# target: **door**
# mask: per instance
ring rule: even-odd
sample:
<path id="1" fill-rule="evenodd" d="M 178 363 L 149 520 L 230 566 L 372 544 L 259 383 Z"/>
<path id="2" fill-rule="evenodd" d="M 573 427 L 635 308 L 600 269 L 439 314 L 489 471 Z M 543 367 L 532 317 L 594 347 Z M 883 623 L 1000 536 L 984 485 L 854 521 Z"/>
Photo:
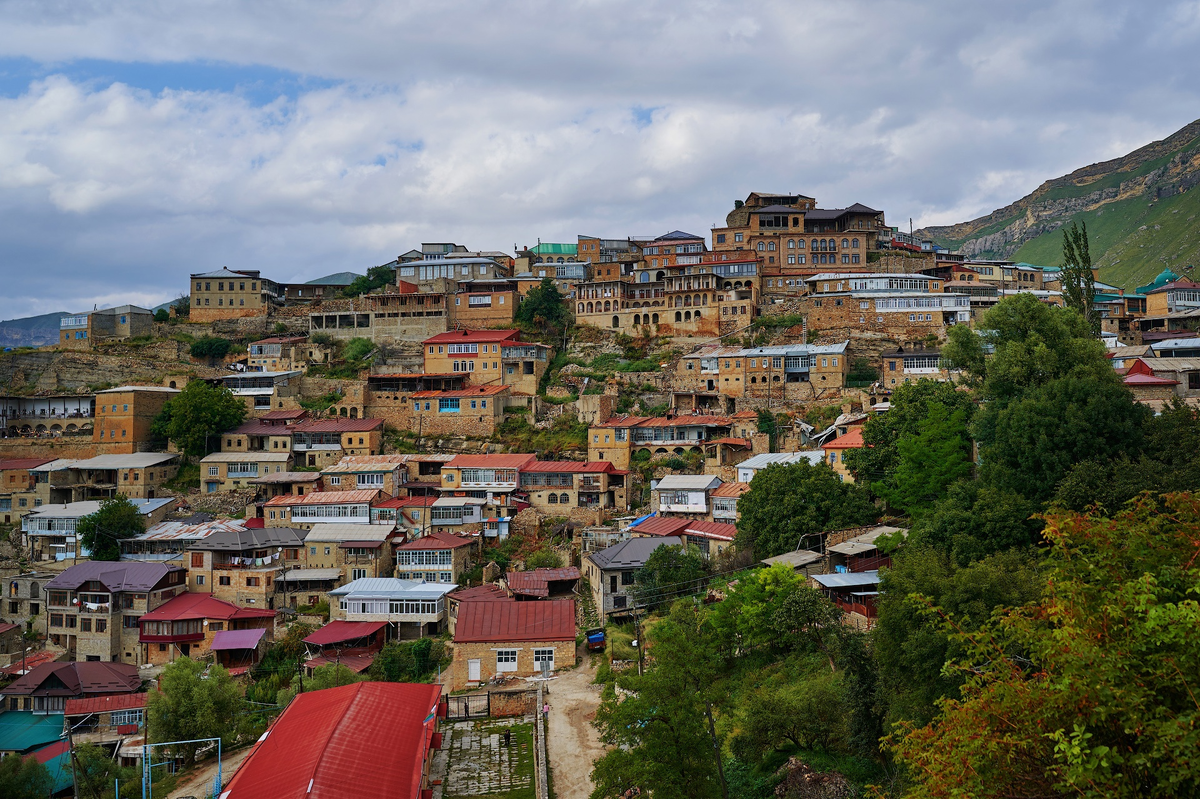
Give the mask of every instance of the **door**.
<path id="1" fill-rule="evenodd" d="M 468 659 L 468 681 L 473 682 L 477 682 L 481 680 L 480 671 L 480 665 L 481 661 L 478 659 Z"/>

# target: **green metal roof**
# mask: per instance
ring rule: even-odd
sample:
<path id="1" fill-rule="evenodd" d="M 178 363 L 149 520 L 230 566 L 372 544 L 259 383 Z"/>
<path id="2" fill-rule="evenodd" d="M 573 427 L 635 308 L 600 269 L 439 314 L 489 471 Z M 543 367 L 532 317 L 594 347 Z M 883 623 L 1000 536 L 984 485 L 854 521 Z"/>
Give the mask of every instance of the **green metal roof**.
<path id="1" fill-rule="evenodd" d="M 346 271 L 332 274 L 312 280 L 306 282 L 305 285 L 344 286 L 348 286 L 356 279 L 361 276 L 355 273 Z"/>
<path id="2" fill-rule="evenodd" d="M 0 752 L 10 752 L 25 753 L 58 740 L 63 730 L 64 718 L 62 714 L 35 714 L 31 711 L 10 711 L 0 713 Z"/>
<path id="3" fill-rule="evenodd" d="M 530 252 L 541 255 L 551 254 L 560 255 L 577 255 L 577 243 L 541 243 L 535 247 L 530 249 Z"/>

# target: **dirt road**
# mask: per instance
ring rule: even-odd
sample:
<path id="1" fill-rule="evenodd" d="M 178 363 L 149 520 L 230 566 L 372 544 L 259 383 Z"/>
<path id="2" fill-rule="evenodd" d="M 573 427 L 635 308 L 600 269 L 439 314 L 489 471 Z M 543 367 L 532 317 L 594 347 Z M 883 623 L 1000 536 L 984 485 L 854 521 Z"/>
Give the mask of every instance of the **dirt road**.
<path id="1" fill-rule="evenodd" d="M 202 797 L 211 796 L 212 785 L 216 777 L 216 762 L 212 761 L 189 773 L 186 777 L 186 783 L 181 782 L 180 786 L 168 795 L 168 799 L 178 799 L 189 796 Z M 248 746 L 222 757 L 222 782 L 227 784 L 237 769 L 253 748 Z"/>
<path id="2" fill-rule="evenodd" d="M 593 763 L 605 751 L 592 724 L 600 699 L 599 687 L 591 684 L 596 670 L 590 666 L 590 657 L 583 651 L 581 666 L 550 681 L 548 699 L 550 707 L 547 741 L 549 763 L 553 772 L 553 784 L 558 799 L 587 799 L 593 787 L 590 777 Z"/>

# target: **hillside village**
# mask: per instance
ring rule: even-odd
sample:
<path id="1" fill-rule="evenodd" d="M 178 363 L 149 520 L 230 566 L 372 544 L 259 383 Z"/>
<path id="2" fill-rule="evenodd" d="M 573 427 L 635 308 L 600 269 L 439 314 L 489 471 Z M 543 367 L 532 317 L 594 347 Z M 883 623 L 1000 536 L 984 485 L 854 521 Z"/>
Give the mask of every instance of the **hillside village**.
<path id="1" fill-rule="evenodd" d="M 832 210 L 803 195 L 750 192 L 709 232 L 542 243 L 512 253 L 425 242 L 387 263 L 306 282 L 233 264 L 179 277 L 180 299 L 157 312 L 129 304 L 63 316 L 57 342 L 0 355 L 0 681 L 0 754 L 36 755 L 66 790 L 85 779 L 70 765 L 81 742 L 140 778 L 148 742 L 219 737 L 245 755 L 221 796 L 254 796 L 291 771 L 332 782 L 353 777 L 345 761 L 321 763 L 308 738 L 362 746 L 400 796 L 544 796 L 587 771 L 596 796 L 819 796 L 969 779 L 949 760 L 960 732 L 1003 701 L 1003 685 L 1026 684 L 924 614 L 909 599 L 920 594 L 972 633 L 1028 653 L 1068 685 L 1075 670 L 1039 649 L 1038 629 L 988 628 L 994 609 L 1083 600 L 1055 595 L 1048 576 L 1093 586 L 1066 555 L 1086 537 L 1101 558 L 1118 558 L 1097 532 L 1111 516 L 1135 531 L 1153 528 L 1156 500 L 1171 506 L 1181 530 L 1197 529 L 1191 498 L 1149 499 L 1193 490 L 1200 401 L 1200 283 L 1168 269 L 1133 290 L 1103 283 L 1093 270 L 1092 329 L 1072 308 L 1066 266 L 973 258 L 888 226 L 885 212 L 859 203 Z M 178 697 L 202 675 L 236 695 L 220 731 L 146 729 L 187 705 Z M 210 790 L 212 751 L 172 750 L 168 789 Z M 574 717 L 597 720 L 578 764 L 559 738 Z M 1011 779 L 1029 779 L 1056 756 L 1040 734 Z M 1189 575 L 1184 544 L 1162 544 L 1154 568 Z M 1100 742 L 1105 699 L 1052 712 L 1089 719 Z M 1163 580 L 1162 602 L 1181 603 L 1188 580 Z M 1148 663 L 1195 649 L 1178 640 L 1155 649 Z M 652 722 L 665 714 L 683 731 L 673 743 Z M 976 678 L 956 676 L 951 664 L 983 664 Z M 1127 634 L 1147 636 L 1132 611 Z M 481 769 L 498 782 L 467 785 Z M 835 794 L 802 793 L 814 780 Z M 379 708 L 409 708 L 384 722 Z"/>

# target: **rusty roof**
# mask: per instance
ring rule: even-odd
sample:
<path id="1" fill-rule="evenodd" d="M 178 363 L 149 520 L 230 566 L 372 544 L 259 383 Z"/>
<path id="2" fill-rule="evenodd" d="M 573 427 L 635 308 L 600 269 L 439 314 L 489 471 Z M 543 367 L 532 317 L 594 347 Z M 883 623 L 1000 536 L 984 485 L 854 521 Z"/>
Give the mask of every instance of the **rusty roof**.
<path id="1" fill-rule="evenodd" d="M 532 454 L 483 454 L 479 455 L 459 454 L 446 464 L 446 468 L 514 468 L 519 469 L 536 460 L 536 456 Z"/>
<path id="2" fill-rule="evenodd" d="M 438 531 L 408 542 L 398 547 L 399 550 L 435 550 L 454 549 L 474 543 L 473 539 L 451 533 Z"/>
<path id="3" fill-rule="evenodd" d="M 64 715 L 71 716 L 142 708 L 146 707 L 147 693 L 129 693 L 124 694 L 73 699 L 66 700 Z"/>
<path id="4" fill-rule="evenodd" d="M 613 464 L 607 461 L 534 461 L 521 468 L 521 472 L 532 473 L 610 473 L 615 471 Z"/>
<path id="5" fill-rule="evenodd" d="M 16 459 L 0 460 L 0 471 L 19 470 L 25 470 L 32 469 L 53 461 L 53 458 L 22 458 Z"/>
<path id="6" fill-rule="evenodd" d="M 500 385 L 491 385 L 487 386 L 479 386 L 454 390 L 424 390 L 415 392 L 410 395 L 414 398 L 465 398 L 482 396 L 487 397 L 496 395 L 510 390 L 510 386 Z"/>
<path id="7" fill-rule="evenodd" d="M 515 572 L 507 572 L 505 578 L 510 589 L 516 594 L 539 597 L 549 597 L 549 582 L 576 580 L 580 578 L 579 568 L 573 566 L 562 568 L 540 568 L 529 571 Z"/>
<path id="8" fill-rule="evenodd" d="M 488 342 L 519 341 L 520 330 L 513 329 L 509 330 L 457 330 L 439 334 L 424 340 L 422 344 L 438 344 Z"/>
<path id="9" fill-rule="evenodd" d="M 749 483 L 741 482 L 728 482 L 719 486 L 711 492 L 710 497 L 717 498 L 723 497 L 727 498 L 732 497 L 739 497 L 744 493 L 750 489 Z"/>
<path id="10" fill-rule="evenodd" d="M 358 489 L 347 491 L 319 491 L 301 496 L 291 495 L 284 495 L 272 498 L 265 503 L 268 506 L 314 505 L 341 504 L 358 504 L 371 502 L 382 492 L 378 489 Z"/>
<path id="11" fill-rule="evenodd" d="M 317 419 L 301 422 L 286 429 L 298 433 L 321 432 L 367 432 L 382 428 L 384 423 L 383 419 L 360 419 L 338 418 L 336 419 Z"/>

